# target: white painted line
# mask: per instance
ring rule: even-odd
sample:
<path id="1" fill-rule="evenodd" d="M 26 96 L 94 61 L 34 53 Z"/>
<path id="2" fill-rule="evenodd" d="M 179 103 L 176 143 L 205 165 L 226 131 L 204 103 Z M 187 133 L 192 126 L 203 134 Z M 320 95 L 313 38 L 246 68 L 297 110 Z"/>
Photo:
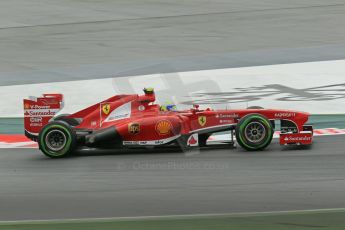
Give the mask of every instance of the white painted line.
<path id="1" fill-rule="evenodd" d="M 167 215 L 145 216 L 116 217 L 94 218 L 87 218 L 65 219 L 60 219 L 38 220 L 27 220 L 5 221 L 0 221 L 0 225 L 19 224 L 50 224 L 73 223 L 101 222 L 116 221 L 120 221 L 143 220 L 163 220 L 186 219 L 190 219 L 206 217 L 206 218 L 221 217 L 237 217 L 260 216 L 282 215 L 301 214 L 321 213 L 338 212 L 345 212 L 345 208 L 331 208 L 327 209 L 317 209 L 297 210 L 275 211 L 251 212 L 225 213 L 203 213 L 197 214 L 175 215 Z"/>
<path id="2" fill-rule="evenodd" d="M 12 143 L 0 142 L 0 148 L 37 148 L 35 147 L 26 147 L 26 146 L 35 144 L 35 142 L 27 141 L 29 142 L 18 142 Z"/>

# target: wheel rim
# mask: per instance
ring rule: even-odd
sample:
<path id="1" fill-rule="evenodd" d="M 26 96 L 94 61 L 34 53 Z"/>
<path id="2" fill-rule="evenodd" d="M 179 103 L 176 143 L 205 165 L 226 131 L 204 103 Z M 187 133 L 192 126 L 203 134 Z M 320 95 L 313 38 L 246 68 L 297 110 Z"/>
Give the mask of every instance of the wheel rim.
<path id="1" fill-rule="evenodd" d="M 245 128 L 244 133 L 247 140 L 253 143 L 258 143 L 262 141 L 266 136 L 266 129 L 264 125 L 259 122 L 250 122 Z"/>
<path id="2" fill-rule="evenodd" d="M 60 130 L 52 130 L 46 135 L 45 142 L 48 148 L 54 151 L 58 151 L 62 150 L 65 146 L 67 142 L 67 140 L 66 136 L 64 132 Z"/>

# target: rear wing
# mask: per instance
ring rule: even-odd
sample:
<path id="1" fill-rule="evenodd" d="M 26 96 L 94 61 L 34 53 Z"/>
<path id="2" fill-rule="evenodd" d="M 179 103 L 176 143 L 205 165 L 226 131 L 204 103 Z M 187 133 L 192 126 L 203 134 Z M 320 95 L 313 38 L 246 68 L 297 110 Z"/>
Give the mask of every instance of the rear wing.
<path id="1" fill-rule="evenodd" d="M 39 133 L 42 128 L 49 122 L 51 118 L 63 108 L 63 94 L 44 94 L 40 97 L 29 97 L 29 99 L 23 99 L 24 107 L 24 123 L 25 135 L 32 140 L 36 141 Z"/>

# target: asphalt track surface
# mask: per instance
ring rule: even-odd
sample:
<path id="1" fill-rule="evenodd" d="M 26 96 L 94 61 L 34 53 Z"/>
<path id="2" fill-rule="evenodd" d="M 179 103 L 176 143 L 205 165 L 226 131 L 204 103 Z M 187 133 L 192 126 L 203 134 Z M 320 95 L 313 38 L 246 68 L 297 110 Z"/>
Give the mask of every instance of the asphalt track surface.
<path id="1" fill-rule="evenodd" d="M 233 0 L 205 1 L 201 0 L 181 1 L 148 0 L 120 1 L 33 0 L 0 1 L 0 86 L 9 85 L 102 78 L 143 74 L 298 62 L 345 59 L 345 5 L 343 0 L 291 0 L 237 1 Z M 186 155 L 172 152 L 139 153 L 87 152 L 73 158 L 57 160 L 48 159 L 34 149 L 0 149 L 0 220 L 44 219 L 190 214 L 207 213 L 222 213 L 332 208 L 345 208 L 345 150 L 344 136 L 318 137 L 311 149 L 282 149 L 275 143 L 266 151 L 258 153 L 250 153 L 237 149 L 204 150 Z"/>
<path id="2" fill-rule="evenodd" d="M 245 152 L 240 149 L 224 149 L 193 151 L 187 154 L 172 152 L 111 152 L 83 152 L 72 158 L 55 160 L 44 157 L 37 149 L 1 149 L 0 160 L 0 220 L 78 218 L 101 217 L 138 216 L 213 213 L 226 213 L 334 208 L 345 208 L 345 144 L 343 135 L 317 137 L 311 149 L 282 148 L 275 142 L 264 152 Z"/>
<path id="3" fill-rule="evenodd" d="M 221 0 L 213 1 L 203 0 L 177 1 L 161 0 L 107 1 L 51 0 L 17 1 L 0 1 L 0 85 L 8 85 L 89 79 L 157 73 L 273 64 L 341 59 L 345 59 L 345 4 L 343 0 L 264 0 L 260 1 L 250 0 Z"/>

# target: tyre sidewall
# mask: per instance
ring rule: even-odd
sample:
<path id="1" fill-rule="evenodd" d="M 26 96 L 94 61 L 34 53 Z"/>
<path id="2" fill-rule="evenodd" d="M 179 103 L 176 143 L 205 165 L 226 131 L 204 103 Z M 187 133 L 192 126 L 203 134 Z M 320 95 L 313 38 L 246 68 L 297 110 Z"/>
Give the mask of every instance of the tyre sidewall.
<path id="1" fill-rule="evenodd" d="M 47 156 L 53 158 L 60 158 L 69 156 L 74 150 L 75 148 L 76 139 L 76 135 L 75 133 L 68 124 L 62 121 L 55 121 L 46 125 L 40 132 L 38 141 L 40 150 Z M 46 135 L 53 130 L 57 130 L 62 131 L 65 135 L 67 140 L 65 145 L 61 150 L 57 151 L 55 151 L 49 148 L 45 141 L 46 141 Z"/>
<path id="2" fill-rule="evenodd" d="M 269 120 L 265 117 L 259 114 L 249 114 L 242 118 L 236 127 L 236 137 L 237 141 L 241 146 L 247 150 L 261 150 L 265 148 L 271 143 L 273 136 L 273 129 L 271 124 Z M 248 140 L 245 136 L 245 130 L 248 125 L 253 122 L 258 122 L 262 124 L 265 128 L 265 138 L 261 141 L 257 143 L 252 142 Z"/>

